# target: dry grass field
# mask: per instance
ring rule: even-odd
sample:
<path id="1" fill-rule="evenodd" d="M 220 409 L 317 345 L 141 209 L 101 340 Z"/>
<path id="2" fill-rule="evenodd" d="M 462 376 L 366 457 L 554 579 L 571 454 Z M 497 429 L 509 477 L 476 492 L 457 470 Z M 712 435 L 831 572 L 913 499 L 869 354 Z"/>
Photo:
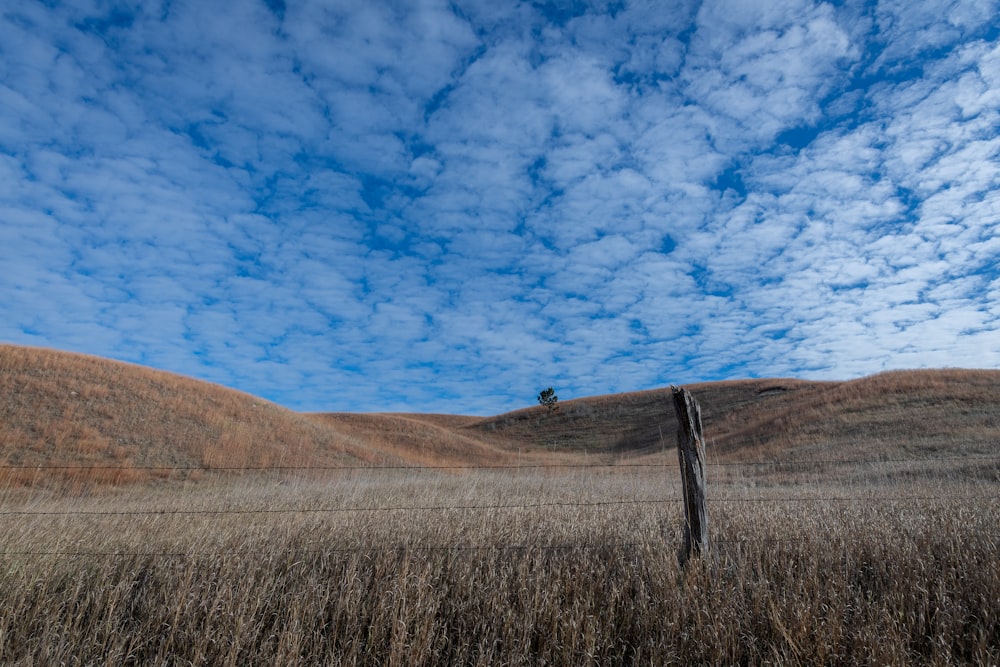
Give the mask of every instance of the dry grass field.
<path id="1" fill-rule="evenodd" d="M 709 556 L 680 569 L 681 515 L 672 410 L 665 390 L 566 401 L 553 415 L 540 406 L 500 416 L 297 414 L 244 394 L 147 369 L 50 351 L 0 345 L 0 664 L 392 665 L 819 664 L 999 664 L 1000 644 L 1000 373 L 989 371 L 897 372 L 840 384 L 771 379 L 687 386 L 703 406 L 708 447 Z"/>

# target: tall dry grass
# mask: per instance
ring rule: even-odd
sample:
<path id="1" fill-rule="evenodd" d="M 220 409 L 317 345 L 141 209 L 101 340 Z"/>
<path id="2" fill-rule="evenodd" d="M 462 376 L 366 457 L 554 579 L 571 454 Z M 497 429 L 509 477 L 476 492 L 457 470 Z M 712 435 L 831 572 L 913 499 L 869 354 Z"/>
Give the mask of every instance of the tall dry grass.
<path id="1" fill-rule="evenodd" d="M 708 439 L 711 556 L 685 572 L 677 567 L 681 514 L 672 446 L 675 423 L 663 390 L 568 401 L 552 416 L 542 407 L 484 419 L 438 415 L 300 415 L 237 392 L 156 371 L 53 351 L 0 347 L 0 664 L 427 664 L 997 664 L 1000 660 L 999 459 L 1000 374 L 983 370 L 889 374 L 843 383 L 752 380 L 690 387 L 703 408 Z M 210 468 L 419 463 L 462 464 L 566 464 L 562 467 L 492 471 L 360 469 L 224 474 Z M 604 462 L 649 463 L 651 467 L 570 467 Z"/>
<path id="2" fill-rule="evenodd" d="M 709 499 L 712 555 L 684 572 L 677 565 L 681 515 L 675 472 L 659 468 L 586 468 L 577 470 L 446 473 L 430 471 L 352 471 L 329 477 L 271 476 L 108 490 L 73 496 L 56 489 L 7 489 L 0 503 L 4 553 L 0 558 L 0 661 L 4 664 L 332 664 L 357 665 L 806 664 L 996 664 L 1000 657 L 1000 502 L 995 481 L 944 475 L 919 480 L 866 476 L 791 484 L 751 469 L 713 468 Z"/>

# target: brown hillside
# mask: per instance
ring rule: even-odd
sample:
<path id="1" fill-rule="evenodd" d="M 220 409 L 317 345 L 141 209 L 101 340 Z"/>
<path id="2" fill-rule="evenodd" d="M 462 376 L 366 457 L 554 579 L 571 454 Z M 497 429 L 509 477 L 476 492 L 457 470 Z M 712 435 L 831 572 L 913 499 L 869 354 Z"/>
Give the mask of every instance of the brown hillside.
<path id="1" fill-rule="evenodd" d="M 241 392 L 159 371 L 88 356 L 0 344 L 0 466 L 14 467 L 15 479 L 38 480 L 37 466 L 107 466 L 106 481 L 139 481 L 169 474 L 155 466 L 183 468 L 368 465 L 499 465 L 559 462 L 640 460 L 674 448 L 676 428 L 669 388 L 564 401 L 554 413 L 539 405 L 489 418 L 442 415 L 396 414 L 299 414 Z M 811 382 L 796 380 L 750 380 L 686 385 L 702 406 L 710 462 L 813 460 L 936 459 L 947 456 L 1000 456 L 1000 371 L 941 370 L 893 372 L 847 382 Z"/>
<path id="2" fill-rule="evenodd" d="M 970 370 L 932 370 L 891 372 L 846 382 L 812 382 L 784 379 L 734 381 L 686 385 L 701 405 L 710 459 L 720 462 L 779 460 L 927 458 L 1000 455 L 1000 371 Z M 480 432 L 483 438 L 499 445 L 620 455 L 642 455 L 674 447 L 676 428 L 669 388 L 567 401 L 553 414 L 541 405 L 468 424 L 463 429 Z"/>
<path id="3" fill-rule="evenodd" d="M 717 445 L 720 456 L 742 460 L 764 458 L 792 450 L 795 458 L 937 458 L 949 456 L 988 456 L 1000 454 L 1000 371 L 946 369 L 936 370 L 888 372 L 853 381 L 818 384 L 774 395 L 767 401 L 760 401 L 731 412 L 719 421 Z"/>
<path id="4" fill-rule="evenodd" d="M 361 441 L 368 443 L 372 450 L 417 466 L 441 466 L 471 464 L 487 466 L 511 464 L 512 458 L 509 450 L 488 443 L 474 430 L 463 428 L 471 423 L 477 422 L 479 418 L 442 415 L 323 413 L 311 415 L 313 419 L 330 426 L 340 433 L 348 434 Z"/>
<path id="5" fill-rule="evenodd" d="M 105 466 L 115 469 L 102 472 L 111 481 L 137 481 L 167 474 L 149 467 L 252 467 L 324 465 L 371 460 L 377 457 L 362 443 L 305 417 L 258 398 L 215 385 L 151 369 L 83 355 L 0 344 L 0 464 L 13 467 L 56 466 Z M 35 471 L 22 469 L 18 474 L 29 480 L 38 477 Z"/>

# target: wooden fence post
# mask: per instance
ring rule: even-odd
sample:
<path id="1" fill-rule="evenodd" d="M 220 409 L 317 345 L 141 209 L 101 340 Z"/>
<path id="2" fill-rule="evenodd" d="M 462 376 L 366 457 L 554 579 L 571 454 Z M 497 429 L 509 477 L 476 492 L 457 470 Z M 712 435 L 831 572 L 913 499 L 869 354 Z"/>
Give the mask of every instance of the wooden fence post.
<path id="1" fill-rule="evenodd" d="M 671 386 L 673 401 L 678 423 L 678 452 L 683 490 L 684 514 L 684 544 L 679 556 L 682 567 L 693 555 L 708 555 L 708 527 L 705 500 L 705 451 L 700 406 L 686 389 Z"/>

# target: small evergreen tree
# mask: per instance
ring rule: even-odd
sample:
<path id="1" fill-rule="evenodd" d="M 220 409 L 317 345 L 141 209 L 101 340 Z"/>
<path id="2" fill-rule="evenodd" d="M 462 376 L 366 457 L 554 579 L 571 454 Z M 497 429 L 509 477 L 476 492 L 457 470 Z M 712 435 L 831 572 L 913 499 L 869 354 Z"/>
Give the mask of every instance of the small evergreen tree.
<path id="1" fill-rule="evenodd" d="M 549 387 L 539 393 L 537 399 L 540 404 L 546 406 L 549 412 L 554 412 L 557 408 L 558 397 L 555 393 L 553 388 Z"/>

